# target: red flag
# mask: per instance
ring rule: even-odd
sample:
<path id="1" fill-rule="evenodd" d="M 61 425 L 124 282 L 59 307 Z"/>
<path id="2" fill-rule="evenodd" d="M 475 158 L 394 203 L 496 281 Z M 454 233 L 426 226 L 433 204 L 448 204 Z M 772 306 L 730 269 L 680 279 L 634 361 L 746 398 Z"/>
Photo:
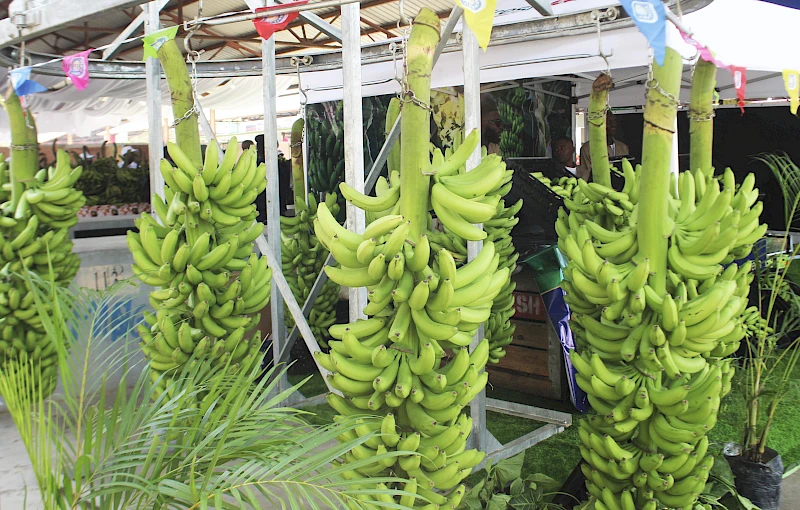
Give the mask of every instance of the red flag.
<path id="1" fill-rule="evenodd" d="M 276 32 L 284 29 L 293 21 L 298 17 L 299 12 L 291 12 L 257 19 L 253 20 L 257 32 L 263 39 L 267 40 Z M 302 0 L 269 7 L 256 8 L 256 13 L 268 11 L 276 9 L 306 4 L 308 0 Z"/>
<path id="2" fill-rule="evenodd" d="M 740 66 L 730 65 L 729 67 L 732 73 L 735 88 L 737 93 L 737 97 L 739 101 L 738 104 L 741 110 L 742 114 L 744 114 L 746 79 L 746 69 Z"/>

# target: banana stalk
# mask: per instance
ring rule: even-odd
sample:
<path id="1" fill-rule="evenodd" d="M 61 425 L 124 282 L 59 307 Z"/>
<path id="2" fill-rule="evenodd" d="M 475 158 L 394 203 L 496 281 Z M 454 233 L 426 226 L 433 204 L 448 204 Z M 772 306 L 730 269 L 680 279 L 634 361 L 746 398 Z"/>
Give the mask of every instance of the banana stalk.
<path id="1" fill-rule="evenodd" d="M 420 129 L 421 126 L 430 126 L 430 111 L 413 102 L 405 102 L 402 109 L 401 124 L 401 183 L 400 212 L 410 224 L 408 237 L 414 245 L 427 227 L 427 212 L 429 208 L 429 198 L 430 177 L 423 173 L 430 165 L 428 157 L 430 140 L 430 129 Z M 429 25 L 422 24 L 413 26 L 415 45 L 408 44 L 407 79 L 408 88 L 413 91 L 417 100 L 426 105 L 430 103 L 430 81 L 433 62 L 433 51 L 440 38 L 439 30 L 432 30 Z M 433 26 L 439 26 L 437 21 Z"/>
<path id="2" fill-rule="evenodd" d="M 592 168 L 591 173 L 593 181 L 604 186 L 611 187 L 610 172 L 610 166 L 608 158 L 608 144 L 606 128 L 606 115 L 608 103 L 608 92 L 614 84 L 610 75 L 601 73 L 593 83 L 589 104 L 589 132 L 590 152 Z"/>
<path id="3" fill-rule="evenodd" d="M 672 150 L 672 138 L 675 134 L 675 121 L 677 113 L 677 106 L 671 98 L 664 96 L 656 87 L 647 90 L 644 118 L 642 167 L 646 169 L 641 178 L 639 223 L 643 227 L 638 230 L 640 252 L 641 256 L 648 259 L 651 272 L 649 283 L 655 292 L 663 295 L 666 291 L 666 279 L 668 238 L 672 233 L 663 220 L 668 217 L 668 206 L 670 179 L 670 165 Z M 682 67 L 681 55 L 668 47 L 663 66 L 654 65 L 653 80 L 665 91 L 677 98 L 680 90 L 680 71 Z"/>
<path id="4" fill-rule="evenodd" d="M 12 149 L 14 156 L 11 160 L 10 169 L 10 178 L 12 185 L 11 204 L 15 209 L 24 190 L 23 182 L 33 178 L 38 165 L 38 143 L 36 131 L 31 114 L 27 111 L 27 118 L 30 122 L 26 122 L 26 112 L 24 112 L 19 98 L 9 84 L 8 93 L 3 105 L 9 116 L 12 146 L 25 147 L 24 149 Z"/>
<path id="5" fill-rule="evenodd" d="M 158 57 L 165 74 L 171 93 L 171 99 L 174 119 L 182 118 L 188 111 L 194 108 L 194 100 L 190 75 L 187 69 L 185 59 L 174 39 L 165 42 L 159 48 L 157 52 Z M 176 144 L 182 148 L 192 163 L 199 168 L 203 164 L 201 150 L 199 128 L 196 118 L 193 116 L 175 125 Z"/>
<path id="6" fill-rule="evenodd" d="M 700 58 L 695 65 L 690 95 L 690 109 L 689 113 L 690 127 L 690 169 L 695 170 L 700 169 L 707 175 L 713 175 L 712 160 L 713 128 L 713 98 L 717 68 L 715 64 Z"/>
<path id="7" fill-rule="evenodd" d="M 299 117 L 292 125 L 290 141 L 291 145 L 290 149 L 291 153 L 292 172 L 294 191 L 294 202 L 296 207 L 298 202 L 305 202 L 305 183 L 304 172 L 303 149 L 303 138 L 304 120 Z"/>

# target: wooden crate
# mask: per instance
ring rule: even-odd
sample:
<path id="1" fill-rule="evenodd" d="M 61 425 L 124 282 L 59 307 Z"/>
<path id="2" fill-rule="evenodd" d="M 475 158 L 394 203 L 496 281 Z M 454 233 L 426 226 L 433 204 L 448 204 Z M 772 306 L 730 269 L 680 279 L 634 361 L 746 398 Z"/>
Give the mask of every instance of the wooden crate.
<path id="1" fill-rule="evenodd" d="M 496 365 L 486 365 L 489 372 L 489 383 L 496 387 L 505 388 L 545 397 L 557 399 L 562 399 L 563 358 L 560 343 L 551 327 L 545 306 L 538 291 L 532 272 L 526 268 L 511 278 L 517 285 L 514 295 L 515 314 L 511 321 L 516 327 L 512 343 L 506 347 L 507 355 Z"/>

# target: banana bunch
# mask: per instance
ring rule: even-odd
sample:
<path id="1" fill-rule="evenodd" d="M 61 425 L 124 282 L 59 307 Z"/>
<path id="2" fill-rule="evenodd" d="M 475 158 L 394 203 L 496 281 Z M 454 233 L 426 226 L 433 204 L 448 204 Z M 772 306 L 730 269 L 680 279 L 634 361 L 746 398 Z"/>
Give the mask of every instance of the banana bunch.
<path id="1" fill-rule="evenodd" d="M 299 303 L 305 302 L 318 275 L 322 269 L 329 252 L 321 245 L 313 232 L 313 223 L 317 214 L 317 203 L 313 193 L 308 193 L 308 205 L 302 201 L 295 201 L 295 217 L 281 217 L 282 261 L 282 268 L 293 294 Z M 315 337 L 323 347 L 327 347 L 326 343 L 328 328 L 335 322 L 336 316 L 335 307 L 339 299 L 339 286 L 329 279 L 324 285 L 314 304 L 307 321 Z M 326 196 L 325 203 L 335 217 L 338 211 L 337 197 L 335 193 L 331 193 Z M 291 329 L 294 324 L 291 314 L 286 313 L 285 318 L 287 328 Z"/>
<path id="2" fill-rule="evenodd" d="M 307 116 L 308 128 L 309 146 L 320 149 L 309 153 L 308 172 L 309 190 L 317 196 L 324 192 L 329 193 L 335 192 L 338 183 L 344 181 L 344 136 L 342 111 L 340 102 L 336 109 L 335 119 L 332 125 L 316 116 Z"/>
<path id="3" fill-rule="evenodd" d="M 153 205 L 158 218 L 145 213 L 135 222 L 139 232 L 128 231 L 127 242 L 134 259 L 133 272 L 144 283 L 158 288 L 150 293 L 150 302 L 155 312 L 144 315 L 148 326 L 141 325 L 142 348 L 150 364 L 154 381 L 163 373 L 176 371 L 193 356 L 207 356 L 215 363 L 247 366 L 257 357 L 261 344 L 261 332 L 252 333 L 259 321 L 261 311 L 270 299 L 271 271 L 265 258 L 254 255 L 254 240 L 263 233 L 263 224 L 254 221 L 257 214 L 253 201 L 266 187 L 264 165 L 256 165 L 255 149 L 250 148 L 237 159 L 238 147 L 236 139 L 232 138 L 220 164 L 216 144 L 208 144 L 203 167 L 196 166 L 178 145 L 169 142 L 167 151 L 178 167 L 172 167 L 167 160 L 162 160 L 160 169 L 166 183 L 165 200 L 158 197 Z"/>
<path id="4" fill-rule="evenodd" d="M 522 88 L 518 87 L 511 90 L 499 100 L 497 102 L 498 113 L 502 122 L 503 130 L 500 135 L 500 150 L 503 158 L 509 158 L 518 157 L 522 155 L 524 148 L 522 137 L 524 129 L 524 119 L 522 113 L 521 106 L 525 99 L 525 93 Z"/>
<path id="5" fill-rule="evenodd" d="M 37 362 L 42 369 L 42 380 L 44 395 L 51 393 L 56 384 L 57 356 L 56 347 L 45 332 L 34 296 L 22 274 L 29 271 L 48 281 L 52 277 L 57 285 L 66 286 L 72 281 L 80 266 L 80 259 L 72 251 L 72 243 L 67 229 L 77 223 L 77 212 L 85 202 L 84 195 L 73 187 L 81 174 L 81 167 L 71 168 L 69 154 L 59 150 L 55 167 L 37 170 L 33 179 L 21 182 L 22 188 L 15 206 L 11 197 L 14 184 L 9 178 L 5 159 L 0 160 L 0 175 L 2 179 L 2 197 L 5 201 L 0 206 L 0 314 L 0 368 L 11 360 Z"/>
<path id="6" fill-rule="evenodd" d="M 682 173 L 671 188 L 668 217 L 662 221 L 664 236 L 668 238 L 666 294 L 660 295 L 647 283 L 653 272 L 648 259 L 640 255 L 638 187 L 642 170 L 623 161 L 624 189 L 620 192 L 596 183 L 578 182 L 578 191 L 564 202 L 570 214 L 562 210 L 556 224 L 560 249 L 569 259 L 562 287 L 573 315 L 572 326 L 578 348 L 569 355 L 578 373 L 576 378 L 597 415 L 581 423 L 582 452 L 588 488 L 601 508 L 654 508 L 659 504 L 672 508 L 690 508 L 703 488 L 714 459 L 707 454 L 707 433 L 716 422 L 720 399 L 729 392 L 734 372 L 726 356 L 736 351 L 747 330 L 745 318 L 752 266 L 751 261 L 739 266 L 732 261 L 748 256 L 754 242 L 763 235 L 767 227 L 758 223 L 761 207 L 751 174 L 737 187 L 729 168 L 718 178 L 701 171 Z"/>
<path id="7" fill-rule="evenodd" d="M 342 462 L 353 468 L 348 472 L 364 489 L 376 486 L 370 478 L 396 475 L 410 480 L 409 484 L 395 486 L 416 495 L 399 500 L 409 508 L 456 508 L 465 492 L 460 483 L 484 458 L 485 453 L 465 448 L 472 424 L 462 410 L 485 387 L 489 375 L 483 370 L 493 353 L 485 337 L 470 353 L 469 347 L 479 327 L 491 317 L 493 306 L 509 282 L 510 269 L 501 267 L 503 240 L 493 240 L 513 221 L 508 218 L 485 230 L 473 224 L 493 221 L 499 210 L 507 211 L 500 198 L 506 193 L 511 176 L 497 156 L 484 156 L 478 168 L 466 173 L 462 170 L 469 155 L 477 148 L 478 133 L 471 133 L 457 149 L 430 150 L 430 112 L 419 105 L 429 103 L 432 57 L 438 38 L 436 14 L 424 7 L 417 16 L 408 42 L 407 83 L 419 102 L 402 102 L 401 137 L 388 160 L 389 176 L 377 184 L 375 196 L 366 196 L 342 183 L 341 194 L 368 213 L 369 222 L 363 233 L 354 233 L 338 224 L 325 203 L 319 205 L 314 223 L 316 235 L 342 266 L 324 268 L 330 279 L 343 286 L 368 288 L 368 303 L 363 311 L 367 319 L 331 326 L 330 353 L 316 353 L 317 362 L 331 372 L 328 383 L 343 395 L 329 394 L 328 401 L 340 415 L 362 415 L 365 422 L 348 436 L 364 438 L 366 442 L 346 454 Z M 469 262 L 455 250 L 433 244 L 432 239 L 441 235 L 465 246 L 467 239 L 484 240 L 483 249 Z M 415 452 L 420 455 L 401 454 L 381 462 L 372 459 L 381 452 Z M 387 113 L 387 126 L 392 123 L 401 106 L 396 100 Z M 442 233 L 433 230 L 432 209 L 445 229 Z"/>
<path id="8" fill-rule="evenodd" d="M 549 188 L 555 193 L 563 198 L 571 198 L 578 187 L 577 177 L 562 176 L 557 179 L 551 179 L 543 174 L 542 172 L 534 172 L 530 174 Z"/>

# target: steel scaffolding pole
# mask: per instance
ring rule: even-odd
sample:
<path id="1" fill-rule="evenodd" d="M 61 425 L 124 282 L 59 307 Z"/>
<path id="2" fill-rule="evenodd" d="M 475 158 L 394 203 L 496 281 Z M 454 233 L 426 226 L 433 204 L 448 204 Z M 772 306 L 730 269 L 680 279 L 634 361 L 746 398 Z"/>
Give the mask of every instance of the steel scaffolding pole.
<path id="1" fill-rule="evenodd" d="M 272 266 L 274 271 L 280 271 L 281 254 L 279 180 L 278 164 L 276 88 L 275 79 L 275 42 L 273 37 L 262 41 L 262 67 L 264 118 L 264 134 L 266 177 L 268 181 L 266 192 L 267 232 L 268 243 L 273 256 L 279 266 Z M 271 312 L 273 361 L 276 367 L 280 363 L 279 356 L 286 338 L 284 315 L 284 305 L 281 289 L 273 277 L 270 304 Z M 288 380 L 284 377 L 278 382 L 278 392 L 288 388 Z M 275 5 L 274 0 L 265 0 L 265 6 Z"/>
<path id="2" fill-rule="evenodd" d="M 160 166 L 160 161 L 163 156 L 163 148 L 166 142 L 162 138 L 162 115 L 161 70 L 160 61 L 156 58 L 148 58 L 145 65 L 146 71 L 146 95 L 148 118 L 148 133 L 150 188 L 150 199 L 153 204 L 157 196 L 164 197 L 164 180 L 159 170 Z M 160 30 L 160 9 L 164 2 L 154 1 L 144 6 L 145 22 L 145 34 Z"/>
<path id="3" fill-rule="evenodd" d="M 364 192 L 363 118 L 361 88 L 361 52 L 360 29 L 360 7 L 358 2 L 341 6 L 342 18 L 343 74 L 344 137 L 345 157 L 345 181 L 357 191 Z M 349 288 L 349 317 L 351 322 L 364 317 L 363 310 L 367 303 L 367 292 L 365 288 Z M 365 212 L 347 201 L 346 208 L 346 227 L 357 233 L 363 233 L 365 228 Z"/>

